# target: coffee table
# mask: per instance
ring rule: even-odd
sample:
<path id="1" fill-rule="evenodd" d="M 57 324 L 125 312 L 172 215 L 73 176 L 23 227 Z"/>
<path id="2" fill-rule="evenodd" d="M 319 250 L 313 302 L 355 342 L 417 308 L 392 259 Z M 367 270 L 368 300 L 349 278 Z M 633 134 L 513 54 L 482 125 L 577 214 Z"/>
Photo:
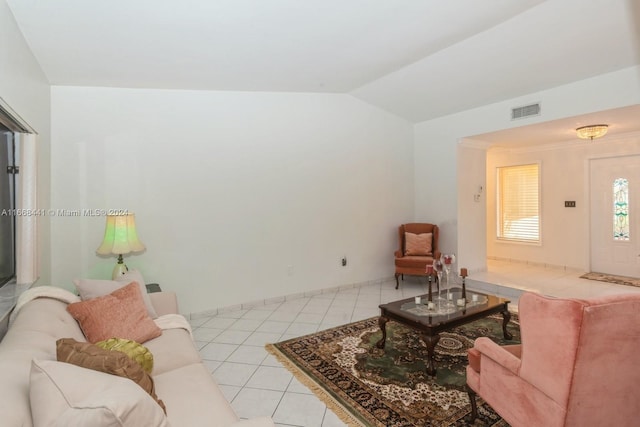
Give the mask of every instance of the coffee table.
<path id="1" fill-rule="evenodd" d="M 391 320 L 401 323 L 421 332 L 428 352 L 427 373 L 433 377 L 436 373 L 434 355 L 436 346 L 440 338 L 440 332 L 446 331 L 456 327 L 496 313 L 501 313 L 503 317 L 503 334 L 505 339 L 510 340 L 514 337 L 507 331 L 507 325 L 511 317 L 508 308 L 509 300 L 492 295 L 466 290 L 467 303 L 463 306 L 458 306 L 454 304 L 462 295 L 462 289 L 454 288 L 448 291 L 452 294 L 449 307 L 445 309 L 446 298 L 440 301 L 440 309 L 438 309 L 437 296 L 433 295 L 435 309 L 428 309 L 426 304 L 427 295 L 421 296 L 422 304 L 416 304 L 413 297 L 380 305 L 381 314 L 378 321 L 383 337 L 377 342 L 376 347 L 384 349 L 386 340 L 386 323 Z"/>

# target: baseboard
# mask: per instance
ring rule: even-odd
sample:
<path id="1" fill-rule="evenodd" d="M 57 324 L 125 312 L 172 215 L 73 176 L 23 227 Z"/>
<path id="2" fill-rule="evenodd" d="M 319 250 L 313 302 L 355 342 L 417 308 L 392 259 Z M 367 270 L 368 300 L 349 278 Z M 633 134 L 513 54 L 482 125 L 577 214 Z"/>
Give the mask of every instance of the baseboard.
<path id="1" fill-rule="evenodd" d="M 544 263 L 526 260 L 513 259 L 509 258 L 492 256 L 487 256 L 487 260 L 491 260 L 511 263 L 518 264 L 528 265 L 536 267 L 552 269 L 557 269 L 569 272 L 584 272 L 584 269 L 576 267 L 559 265 L 555 264 Z M 486 272 L 486 269 L 481 270 Z"/>
<path id="2" fill-rule="evenodd" d="M 293 300 L 310 297 L 318 295 L 337 292 L 343 290 L 358 288 L 371 285 L 376 285 L 394 280 L 394 276 L 387 277 L 360 282 L 335 286 L 303 292 L 274 297 L 260 300 L 256 300 L 234 305 L 215 308 L 209 310 L 192 313 L 185 315 L 188 319 L 196 319 L 206 317 L 214 316 L 218 314 L 261 307 Z"/>

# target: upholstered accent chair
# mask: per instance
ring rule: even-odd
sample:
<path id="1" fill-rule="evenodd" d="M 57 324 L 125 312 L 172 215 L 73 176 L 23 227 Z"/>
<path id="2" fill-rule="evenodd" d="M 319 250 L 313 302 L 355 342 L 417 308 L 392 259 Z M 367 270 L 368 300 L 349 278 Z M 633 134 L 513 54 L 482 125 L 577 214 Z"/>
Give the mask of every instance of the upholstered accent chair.
<path id="1" fill-rule="evenodd" d="M 469 364 L 466 370 L 468 391 L 472 404 L 471 422 L 477 414 L 475 399 L 476 393 L 513 427 L 553 426 L 639 426 L 638 413 L 640 406 L 640 369 L 638 365 L 640 350 L 640 294 L 611 295 L 583 300 L 554 298 L 527 292 L 519 298 L 519 311 L 521 335 L 521 345 L 499 346 L 487 337 L 478 338 L 469 353 Z"/>
<path id="2" fill-rule="evenodd" d="M 395 270 L 396 290 L 399 286 L 398 276 L 401 276 L 404 280 L 404 274 L 420 276 L 426 276 L 426 265 L 433 263 L 434 258 L 440 258 L 440 252 L 438 246 L 439 229 L 437 225 L 426 223 L 407 223 L 399 226 L 398 230 L 399 242 L 399 248 L 395 253 Z"/>

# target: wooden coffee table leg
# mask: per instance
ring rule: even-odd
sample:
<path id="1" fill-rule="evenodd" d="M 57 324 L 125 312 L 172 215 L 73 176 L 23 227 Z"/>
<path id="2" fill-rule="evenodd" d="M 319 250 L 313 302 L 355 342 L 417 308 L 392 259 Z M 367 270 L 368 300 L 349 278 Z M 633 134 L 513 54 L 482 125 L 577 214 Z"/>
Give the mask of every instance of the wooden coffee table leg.
<path id="1" fill-rule="evenodd" d="M 511 318 L 511 314 L 508 310 L 506 303 L 504 308 L 505 309 L 501 312 L 503 316 L 503 325 L 502 327 L 503 331 L 503 335 L 505 339 L 510 340 L 514 337 L 513 336 L 512 334 L 508 332 L 507 327 L 508 324 Z"/>
<path id="2" fill-rule="evenodd" d="M 386 323 L 387 323 L 389 319 L 383 316 L 379 316 L 378 323 L 380 328 L 382 332 L 382 338 L 375 344 L 379 348 L 384 349 L 386 340 Z"/>
<path id="3" fill-rule="evenodd" d="M 435 359 L 434 361 L 435 348 L 440 339 L 440 335 L 438 334 L 432 336 L 424 334 L 424 339 L 427 349 L 428 353 L 427 368 L 427 373 L 431 376 L 436 376 Z"/>

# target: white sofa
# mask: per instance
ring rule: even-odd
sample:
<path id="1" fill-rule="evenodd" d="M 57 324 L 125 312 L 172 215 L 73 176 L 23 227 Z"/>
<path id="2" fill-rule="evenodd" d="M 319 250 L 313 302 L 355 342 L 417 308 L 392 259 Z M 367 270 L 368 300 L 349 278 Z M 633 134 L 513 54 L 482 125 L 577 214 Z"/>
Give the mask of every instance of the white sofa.
<path id="1" fill-rule="evenodd" d="M 155 393 L 166 405 L 166 421 L 173 427 L 274 427 L 271 417 L 261 417 L 248 420 L 240 420 L 231 407 L 201 360 L 188 328 L 163 328 L 162 335 L 144 343 L 154 356 L 154 366 L 151 375 L 155 383 Z M 21 306 L 11 323 L 7 332 L 0 345 L 0 425 L 7 427 L 21 426 L 25 427 L 34 426 L 32 411 L 37 411 L 37 407 L 31 407 L 30 378 L 33 360 L 56 361 L 56 340 L 63 338 L 72 338 L 78 341 L 86 341 L 82 331 L 77 322 L 66 310 L 67 304 L 63 298 L 38 297 Z M 166 292 L 148 294 L 160 320 L 166 314 L 177 313 L 177 303 L 175 294 Z M 110 375 L 109 378 L 116 378 L 139 387 L 130 380 Z M 41 404 L 37 400 L 33 406 Z M 52 364 L 63 362 L 46 362 Z"/>

